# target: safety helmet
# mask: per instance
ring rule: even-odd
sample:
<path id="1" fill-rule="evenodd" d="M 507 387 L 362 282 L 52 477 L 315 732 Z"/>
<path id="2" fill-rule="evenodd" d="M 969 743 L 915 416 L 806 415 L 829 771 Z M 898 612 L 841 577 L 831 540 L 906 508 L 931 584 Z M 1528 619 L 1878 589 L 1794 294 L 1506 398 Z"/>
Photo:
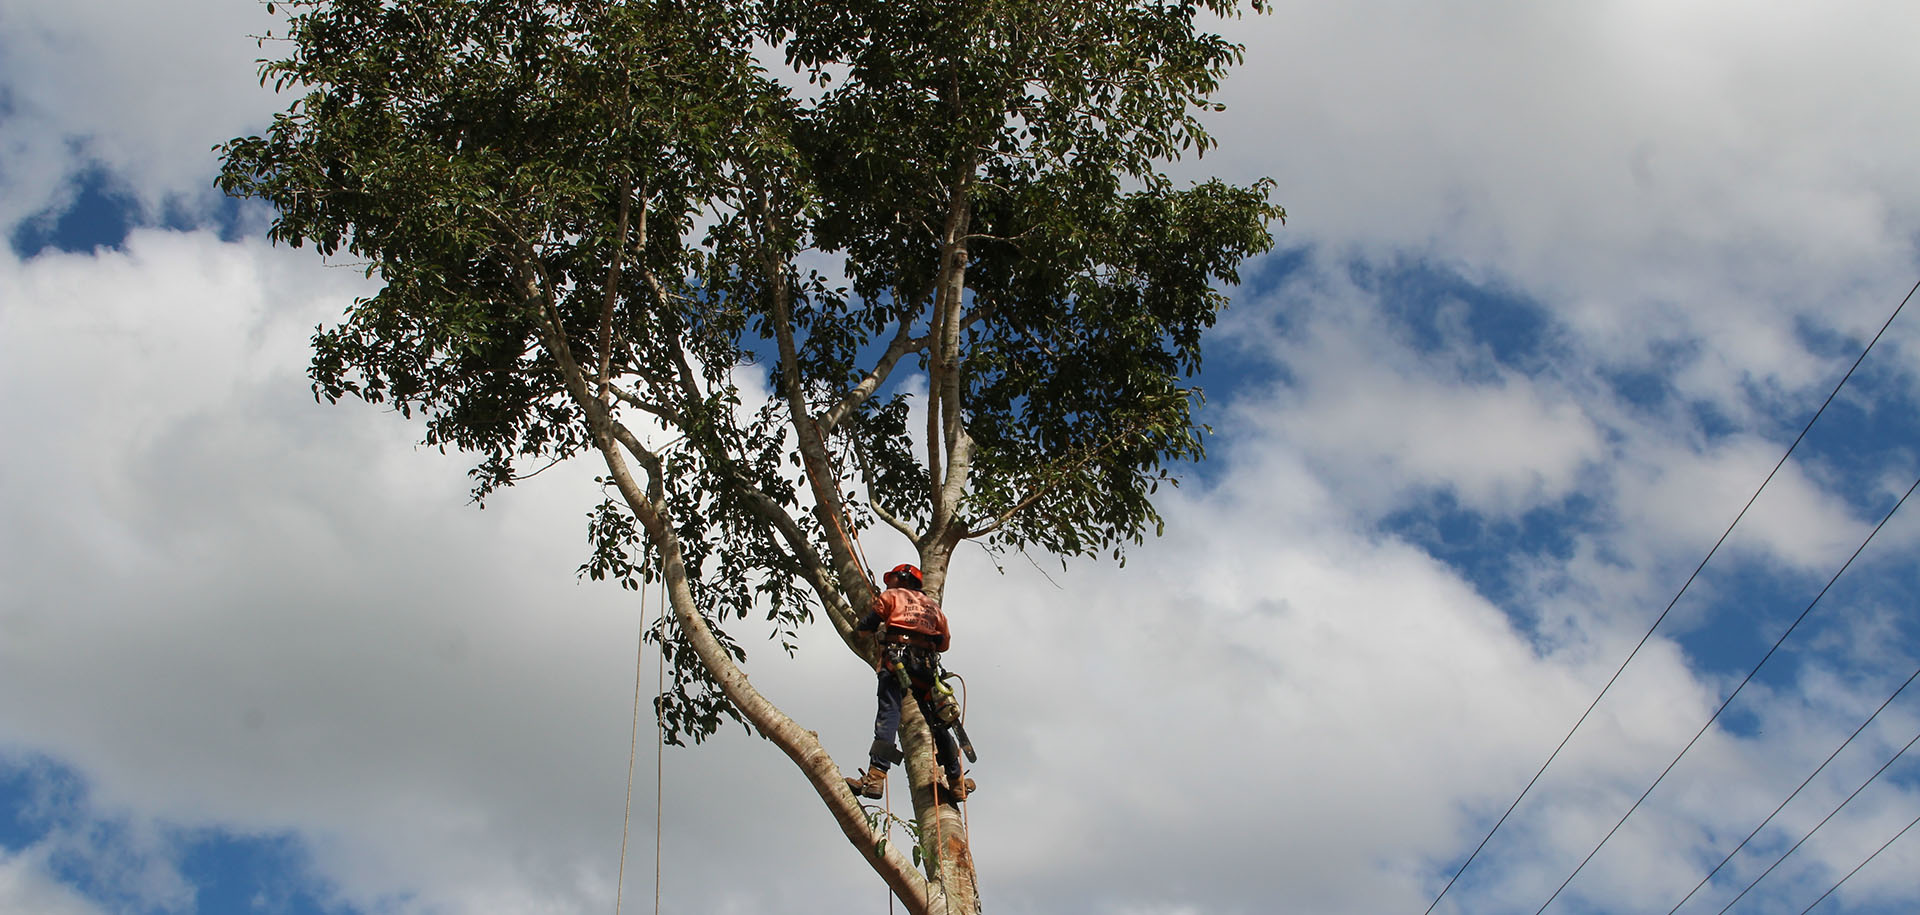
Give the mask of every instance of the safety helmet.
<path id="1" fill-rule="evenodd" d="M 918 590 L 922 585 L 922 576 L 920 570 L 912 564 L 903 563 L 888 571 L 883 577 L 883 582 L 889 587 L 910 587 Z"/>

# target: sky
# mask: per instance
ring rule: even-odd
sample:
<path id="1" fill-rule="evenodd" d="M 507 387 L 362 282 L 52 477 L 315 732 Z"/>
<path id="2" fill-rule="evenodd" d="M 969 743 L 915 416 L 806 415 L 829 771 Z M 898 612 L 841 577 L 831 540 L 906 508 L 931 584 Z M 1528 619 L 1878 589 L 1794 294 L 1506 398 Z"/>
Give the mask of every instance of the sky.
<path id="1" fill-rule="evenodd" d="M 1625 661 L 1920 275 L 1920 75 L 1913 4 L 1592 0 L 1581 4 L 1356 2 L 1272 2 L 1272 14 L 1223 25 L 1248 50 L 1212 123 L 1222 147 L 1178 174 L 1272 179 L 1290 216 L 1273 252 L 1250 264 L 1207 348 L 1208 459 L 1160 497 L 1167 532 L 1116 564 L 961 553 L 946 594 L 981 785 L 967 812 L 987 912 L 1146 915 L 1424 912 Z M 0 912 L 530 913 L 660 909 L 669 912 L 881 912 L 887 896 L 781 754 L 735 727 L 699 747 L 657 749 L 641 720 L 625 874 L 620 863 L 638 629 L 652 602 L 579 578 L 592 467 L 559 467 L 473 508 L 461 458 L 417 445 L 418 429 L 378 407 L 316 404 L 305 379 L 307 337 L 370 288 L 360 269 L 265 243 L 266 214 L 216 195 L 214 144 L 260 130 L 282 106 L 254 77 L 270 15 L 253 2 L 0 2 L 0 585 Z M 1666 912 L 1817 769 L 1819 773 L 1681 912 L 1716 912 L 1839 807 L 1731 911 L 1799 913 L 1920 814 L 1920 695 L 1900 687 L 1920 665 L 1920 504 L 1898 511 L 1823 592 L 1920 474 L 1920 314 L 1901 314 L 1435 913 Z M 869 742 L 872 675 L 815 630 L 793 660 L 748 632 L 749 675 L 852 770 Z M 1815 911 L 1890 914 L 1920 909 L 1920 828 L 1863 866 Z M 1603 847 L 1599 843 L 1697 733 L 1698 740 Z M 911 558 L 879 537 L 865 544 L 879 566 Z M 1700 730 L 1790 627 L 1718 721 Z"/>

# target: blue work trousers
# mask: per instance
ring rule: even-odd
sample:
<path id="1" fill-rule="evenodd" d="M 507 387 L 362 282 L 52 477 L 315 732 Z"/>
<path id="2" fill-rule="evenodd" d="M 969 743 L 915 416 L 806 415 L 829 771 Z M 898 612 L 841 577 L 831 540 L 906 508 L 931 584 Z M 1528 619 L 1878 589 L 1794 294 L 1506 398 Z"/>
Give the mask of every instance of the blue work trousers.
<path id="1" fill-rule="evenodd" d="M 900 724 L 903 702 L 907 692 L 895 672 L 890 669 L 879 672 L 878 678 L 874 749 L 870 764 L 885 771 L 892 761 L 881 756 L 881 748 L 893 749 Z M 949 728 L 941 724 L 931 701 L 931 678 L 911 675 L 915 699 L 930 729 L 935 745 L 936 759 L 951 779 L 957 779 L 961 773 L 955 740 Z"/>

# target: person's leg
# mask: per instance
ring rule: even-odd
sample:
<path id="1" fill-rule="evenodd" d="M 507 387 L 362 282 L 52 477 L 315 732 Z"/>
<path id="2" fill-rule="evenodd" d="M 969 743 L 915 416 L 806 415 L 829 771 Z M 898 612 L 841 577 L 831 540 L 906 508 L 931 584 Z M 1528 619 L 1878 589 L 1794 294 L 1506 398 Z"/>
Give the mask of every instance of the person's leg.
<path id="1" fill-rule="evenodd" d="M 950 727 L 945 726 L 939 718 L 930 690 L 923 690 L 916 688 L 915 698 L 922 714 L 927 722 L 933 739 L 937 763 L 946 774 L 949 794 L 956 800 L 964 799 L 968 788 L 961 768 L 957 742 Z"/>
<path id="2" fill-rule="evenodd" d="M 883 671 L 878 677 L 874 743 L 870 747 L 869 766 L 857 777 L 845 777 L 849 790 L 856 795 L 876 799 L 883 796 L 887 771 L 890 765 L 901 760 L 902 755 L 895 745 L 900 719 L 904 691 L 895 675 Z"/>
<path id="3" fill-rule="evenodd" d="M 902 755 L 895 745 L 900 722 L 904 691 L 896 676 L 888 672 L 882 672 L 877 679 L 877 707 L 874 732 L 874 741 L 870 750 L 870 765 L 884 772 L 892 764 L 901 760 Z"/>

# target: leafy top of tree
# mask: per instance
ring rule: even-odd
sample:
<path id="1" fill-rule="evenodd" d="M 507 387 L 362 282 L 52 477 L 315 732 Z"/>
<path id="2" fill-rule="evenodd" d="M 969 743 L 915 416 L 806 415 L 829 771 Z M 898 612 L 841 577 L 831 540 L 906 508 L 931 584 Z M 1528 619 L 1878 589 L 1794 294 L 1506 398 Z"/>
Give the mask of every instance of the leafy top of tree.
<path id="1" fill-rule="evenodd" d="M 1227 0 L 758 0 L 289 0 L 288 56 L 263 63 L 262 80 L 297 97 L 263 134 L 225 143 L 221 188 L 274 206 L 273 240 L 364 260 L 383 285 L 315 335 L 311 377 L 318 397 L 387 403 L 423 423 L 426 443 L 473 453 L 476 499 L 548 463 L 596 450 L 608 467 L 606 500 L 589 515 L 593 552 L 581 572 L 629 585 L 660 574 L 673 586 L 675 686 L 659 710 L 675 733 L 701 738 L 731 714 L 768 733 L 723 622 L 763 613 L 786 642 L 822 608 L 844 637 L 871 589 L 851 535 L 879 521 L 910 538 L 937 596 L 957 544 L 1117 556 L 1160 523 L 1149 498 L 1173 462 L 1202 456 L 1189 379 L 1240 263 L 1271 246 L 1269 183 L 1176 185 L 1161 168 L 1213 145 L 1199 118 L 1241 49 L 1194 26 L 1197 15 L 1236 15 Z M 773 397 L 749 403 L 760 371 Z"/>

